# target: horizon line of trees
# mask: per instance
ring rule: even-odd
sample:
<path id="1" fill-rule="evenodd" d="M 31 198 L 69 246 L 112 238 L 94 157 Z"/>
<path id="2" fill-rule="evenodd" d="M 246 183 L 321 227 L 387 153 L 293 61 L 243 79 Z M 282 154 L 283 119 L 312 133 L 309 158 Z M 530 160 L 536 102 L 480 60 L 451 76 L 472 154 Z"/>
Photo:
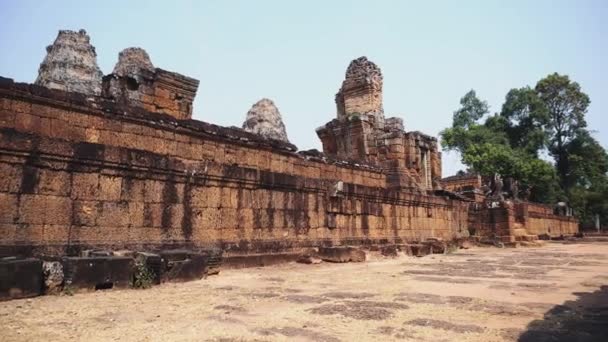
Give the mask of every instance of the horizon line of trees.
<path id="1" fill-rule="evenodd" d="M 593 136 L 587 125 L 585 118 L 590 102 L 589 96 L 582 91 L 580 85 L 565 75 L 553 73 L 538 81 L 533 88 L 529 86 L 511 89 L 506 95 L 500 112 L 491 114 L 487 102 L 478 98 L 474 89 L 468 92 L 460 99 L 460 107 L 453 114 L 453 125 L 440 132 L 442 148 L 459 152 L 463 164 L 467 166 L 467 172 L 479 173 L 483 176 L 491 176 L 497 173 L 504 177 L 510 177 L 518 181 L 522 190 L 529 194 L 529 200 L 544 203 L 568 202 L 584 225 L 591 225 L 597 214 L 605 225 L 608 221 L 608 153 Z"/>

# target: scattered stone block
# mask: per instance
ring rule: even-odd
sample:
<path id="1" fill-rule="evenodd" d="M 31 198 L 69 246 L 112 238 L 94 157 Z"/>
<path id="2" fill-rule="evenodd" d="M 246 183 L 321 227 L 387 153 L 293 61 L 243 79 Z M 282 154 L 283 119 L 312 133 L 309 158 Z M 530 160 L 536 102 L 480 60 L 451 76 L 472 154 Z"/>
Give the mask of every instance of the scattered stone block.
<path id="1" fill-rule="evenodd" d="M 114 254 L 110 251 L 102 250 L 84 250 L 80 252 L 80 257 L 88 258 L 89 257 L 108 257 L 113 255 Z"/>
<path id="2" fill-rule="evenodd" d="M 386 257 L 397 257 L 403 254 L 400 247 L 397 245 L 387 245 L 385 246 L 381 246 L 380 249 L 381 254 Z"/>
<path id="3" fill-rule="evenodd" d="M 124 250 L 113 251 L 112 255 L 113 254 L 115 256 L 127 257 L 134 258 L 136 254 L 134 251 L 128 250 Z"/>
<path id="4" fill-rule="evenodd" d="M 334 247 L 319 247 L 319 257 L 324 261 L 340 263 L 349 262 L 363 262 L 366 260 L 366 256 L 365 252 L 357 248 L 348 246 L 338 246 Z"/>
<path id="5" fill-rule="evenodd" d="M 427 256 L 425 255 L 431 254 L 431 249 L 429 244 L 409 244 L 407 245 L 412 254 L 408 254 L 410 255 L 418 257 Z"/>
<path id="6" fill-rule="evenodd" d="M 429 254 L 442 254 L 446 253 L 447 249 L 447 247 L 446 243 L 438 239 L 428 239 L 422 243 L 427 246 L 428 246 L 429 250 Z"/>
<path id="7" fill-rule="evenodd" d="M 468 240 L 460 240 L 458 243 L 459 248 L 462 249 L 468 249 L 472 247 L 474 245 Z"/>
<path id="8" fill-rule="evenodd" d="M 24 259 L 19 259 L 12 257 L 0 258 L 0 300 L 7 300 L 37 296 L 42 294 L 43 286 L 43 282 L 42 261 L 37 259 L 30 258 Z"/>
<path id="9" fill-rule="evenodd" d="M 306 254 L 301 256 L 296 260 L 296 262 L 306 264 L 318 264 L 322 262 L 322 259 L 310 254 Z"/>
<path id="10" fill-rule="evenodd" d="M 130 286 L 133 275 L 133 258 L 108 256 L 110 257 L 66 257 L 62 259 L 62 263 L 64 272 L 65 285 L 76 288 L 96 290 L 115 288 L 125 288 Z"/>
<path id="11" fill-rule="evenodd" d="M 163 269 L 161 276 L 161 282 L 178 281 L 184 281 L 195 280 L 203 278 L 207 275 L 207 266 L 209 257 L 207 255 L 187 250 L 167 250 L 159 253 L 161 257 Z"/>

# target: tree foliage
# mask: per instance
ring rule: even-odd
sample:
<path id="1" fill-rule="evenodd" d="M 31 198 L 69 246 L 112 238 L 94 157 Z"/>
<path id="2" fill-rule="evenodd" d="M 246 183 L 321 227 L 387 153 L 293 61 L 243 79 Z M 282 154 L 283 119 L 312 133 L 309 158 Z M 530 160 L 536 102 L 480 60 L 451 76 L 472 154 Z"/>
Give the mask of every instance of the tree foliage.
<path id="1" fill-rule="evenodd" d="M 459 152 L 463 163 L 472 171 L 488 176 L 498 173 L 516 179 L 531 192 L 531 200 L 549 203 L 557 201 L 569 201 L 584 222 L 591 220 L 593 215 L 600 214 L 604 222 L 608 222 L 608 154 L 586 128 L 585 117 L 590 101 L 578 83 L 571 81 L 568 76 L 555 73 L 540 80 L 534 88 L 528 87 L 512 89 L 506 94 L 500 113 L 490 114 L 488 103 L 478 98 L 474 90 L 467 92 L 460 101 L 460 106 L 453 114 L 453 125 L 440 133 L 443 149 Z"/>
<path id="2" fill-rule="evenodd" d="M 585 115 L 590 102 L 589 97 L 581 89 L 578 83 L 570 81 L 569 77 L 567 76 L 554 73 L 539 81 L 535 88 L 535 92 L 545 108 L 549 116 L 549 120 L 545 126 L 546 130 L 547 143 L 548 150 L 554 158 L 556 163 L 557 171 L 560 176 L 562 188 L 568 193 L 572 185 L 568 183 L 568 178 L 571 171 L 569 146 L 573 140 L 580 136 L 586 126 Z"/>

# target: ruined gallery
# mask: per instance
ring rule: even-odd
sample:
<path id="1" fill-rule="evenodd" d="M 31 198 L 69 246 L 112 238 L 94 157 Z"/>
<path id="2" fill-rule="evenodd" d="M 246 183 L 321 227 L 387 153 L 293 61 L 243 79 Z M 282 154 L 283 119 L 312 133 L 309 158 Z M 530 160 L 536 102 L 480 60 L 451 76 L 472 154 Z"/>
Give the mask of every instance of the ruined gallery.
<path id="1" fill-rule="evenodd" d="M 380 67 L 363 56 L 352 61 L 346 68 L 344 79 L 335 97 L 336 115 L 316 130 L 324 151 L 300 151 L 289 142 L 280 113 L 271 99 L 259 100 L 244 117 L 243 128 L 223 127 L 192 119 L 193 103 L 200 81 L 156 66 L 142 48 L 127 48 L 120 53 L 112 73 L 104 76 L 97 65 L 96 52 L 85 31 L 61 31 L 48 49 L 34 84 L 20 83 L 0 77 L 0 254 L 8 264 L 2 271 L 19 281 L 17 272 L 34 272 L 50 262 L 63 262 L 63 269 L 82 270 L 81 261 L 102 260 L 106 269 L 115 266 L 127 274 L 135 254 L 153 261 L 159 255 L 164 262 L 203 259 L 222 259 L 225 264 L 257 265 L 295 259 L 312 250 L 347 260 L 355 251 L 394 248 L 414 254 L 438 251 L 466 240 L 506 245 L 577 234 L 577 219 L 546 206 L 509 197 L 500 185 L 484 192 L 486 182 L 479 176 L 456 176 L 442 179 L 441 160 L 437 139 L 420 132 L 407 131 L 407 119 L 386 116 L 383 109 L 383 77 Z M 26 287 L 22 292 L 1 288 L 3 298 L 32 294 Z M 98 281 L 93 286 L 105 286 Z"/>

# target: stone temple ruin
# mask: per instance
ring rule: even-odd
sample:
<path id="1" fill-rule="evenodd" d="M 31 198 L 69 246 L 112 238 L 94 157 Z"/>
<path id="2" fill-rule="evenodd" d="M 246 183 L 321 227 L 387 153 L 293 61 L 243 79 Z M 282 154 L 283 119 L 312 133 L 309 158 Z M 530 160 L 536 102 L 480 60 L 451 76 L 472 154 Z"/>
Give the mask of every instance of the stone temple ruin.
<path id="1" fill-rule="evenodd" d="M 317 133 L 323 144 L 324 153 L 332 157 L 348 160 L 365 162 L 382 168 L 386 174 L 387 187 L 395 190 L 424 191 L 438 189 L 441 176 L 441 158 L 436 139 L 418 132 L 405 132 L 402 118 L 385 118 L 382 102 L 382 90 L 383 78 L 380 68 L 364 56 L 350 62 L 347 69 L 345 79 L 336 97 L 337 118 L 317 129 Z"/>
<path id="2" fill-rule="evenodd" d="M 316 130 L 324 151 L 299 151 L 289 142 L 279 111 L 271 100 L 263 99 L 251 108 L 241 129 L 192 120 L 192 105 L 199 81 L 155 67 L 143 48 L 123 49 L 112 73 L 103 77 L 97 65 L 95 51 L 85 31 L 74 32 L 61 30 L 54 44 L 48 47 L 35 84 L 18 83 L 0 76 L 0 258 L 0 299 L 34 295 L 67 284 L 80 287 L 103 288 L 127 284 L 133 273 L 133 264 L 143 263 L 155 272 L 155 282 L 201 277 L 206 272 L 216 272 L 222 256 L 224 263 L 261 265 L 278 260 L 293 260 L 313 250 L 332 261 L 361 260 L 360 249 L 400 249 L 414 254 L 444 250 L 447 244 L 465 239 L 514 243 L 543 236 L 554 237 L 573 235 L 579 231 L 575 218 L 555 215 L 550 207 L 518 200 L 489 201 L 485 196 L 467 196 L 475 180 L 441 177 L 441 158 L 436 139 L 418 132 L 406 132 L 401 118 L 385 118 L 382 103 L 383 76 L 378 66 L 364 57 L 351 61 L 336 98 L 337 117 Z"/>

